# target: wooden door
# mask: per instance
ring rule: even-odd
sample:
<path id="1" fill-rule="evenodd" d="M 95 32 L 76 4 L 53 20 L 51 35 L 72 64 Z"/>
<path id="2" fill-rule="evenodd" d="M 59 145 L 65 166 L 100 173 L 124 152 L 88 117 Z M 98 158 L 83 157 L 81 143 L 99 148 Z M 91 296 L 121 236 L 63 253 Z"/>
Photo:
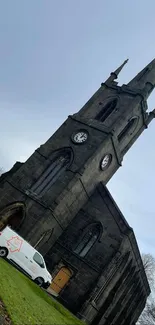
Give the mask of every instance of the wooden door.
<path id="1" fill-rule="evenodd" d="M 66 267 L 62 267 L 53 279 L 52 284 L 51 282 L 50 288 L 58 294 L 59 294 L 62 289 L 63 289 L 70 279 L 72 275 L 72 272 Z"/>

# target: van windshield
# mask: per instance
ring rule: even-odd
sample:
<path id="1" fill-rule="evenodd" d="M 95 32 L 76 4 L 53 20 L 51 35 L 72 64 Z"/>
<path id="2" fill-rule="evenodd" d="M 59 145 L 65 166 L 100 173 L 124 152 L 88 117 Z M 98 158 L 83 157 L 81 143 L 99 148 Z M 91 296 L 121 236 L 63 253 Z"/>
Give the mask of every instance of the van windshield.
<path id="1" fill-rule="evenodd" d="M 33 259 L 40 267 L 45 268 L 45 266 L 43 258 L 40 256 L 42 255 L 40 255 L 36 252 L 33 257 Z"/>

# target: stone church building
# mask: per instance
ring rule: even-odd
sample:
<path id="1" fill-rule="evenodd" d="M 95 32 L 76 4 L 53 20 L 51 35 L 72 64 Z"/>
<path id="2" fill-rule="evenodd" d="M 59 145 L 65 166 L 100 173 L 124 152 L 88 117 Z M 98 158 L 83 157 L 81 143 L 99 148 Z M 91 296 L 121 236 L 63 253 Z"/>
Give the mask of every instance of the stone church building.
<path id="1" fill-rule="evenodd" d="M 119 86 L 116 80 L 126 61 L 105 81 L 97 91 L 80 110 L 79 112 L 69 117 L 51 137 L 47 142 L 39 147 L 25 163 L 17 162 L 10 171 L 3 174 L 0 179 L 0 229 L 9 224 L 44 255 L 47 266 L 53 277 L 53 282 L 50 288 L 60 302 L 76 315 L 87 323 L 93 325 L 107 325 L 111 324 L 120 325 L 134 325 L 143 309 L 150 290 L 133 230 L 129 225 L 113 199 L 106 186 L 108 182 L 121 165 L 124 156 L 155 116 L 155 110 L 148 114 L 147 99 L 155 85 L 155 59 L 126 85 Z"/>

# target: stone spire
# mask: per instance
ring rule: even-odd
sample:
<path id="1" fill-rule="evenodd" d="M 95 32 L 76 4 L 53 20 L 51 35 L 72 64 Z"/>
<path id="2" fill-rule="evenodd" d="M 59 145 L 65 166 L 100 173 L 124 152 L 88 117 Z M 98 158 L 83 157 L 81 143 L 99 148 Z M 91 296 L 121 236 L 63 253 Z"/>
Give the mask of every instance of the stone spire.
<path id="1" fill-rule="evenodd" d="M 135 90 L 140 91 L 144 98 L 147 99 L 150 94 L 154 88 L 155 86 L 155 59 L 154 59 L 128 83 L 127 86 Z"/>

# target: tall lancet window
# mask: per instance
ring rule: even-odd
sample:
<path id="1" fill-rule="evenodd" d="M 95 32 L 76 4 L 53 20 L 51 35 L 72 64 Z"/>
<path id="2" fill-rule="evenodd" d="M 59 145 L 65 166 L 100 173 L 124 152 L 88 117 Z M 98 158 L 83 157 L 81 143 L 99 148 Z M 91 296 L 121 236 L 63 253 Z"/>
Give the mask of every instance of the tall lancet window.
<path id="1" fill-rule="evenodd" d="M 44 195 L 44 193 L 50 189 L 52 185 L 53 185 L 69 166 L 71 162 L 72 157 L 72 153 L 71 150 L 67 149 L 64 149 L 54 153 L 50 160 L 51 160 L 50 164 L 49 166 L 33 186 L 32 185 L 31 192 L 32 192 L 38 195 Z"/>
<path id="2" fill-rule="evenodd" d="M 101 110 L 97 115 L 95 119 L 100 121 L 103 122 L 109 117 L 116 107 L 117 105 L 118 99 L 114 98 L 116 99 L 111 100 L 105 104 Z"/>
<path id="3" fill-rule="evenodd" d="M 133 133 L 137 126 L 139 119 L 136 115 L 135 117 L 132 117 L 125 126 L 122 130 L 118 136 L 118 140 L 119 142 L 122 141 L 123 138 L 127 135 L 131 135 Z"/>
<path id="4" fill-rule="evenodd" d="M 81 257 L 85 257 L 85 256 L 90 250 L 99 238 L 101 234 L 102 228 L 100 224 L 96 223 L 94 224 L 92 224 L 85 229 L 80 237 L 77 245 L 74 250 L 74 253 L 78 254 Z"/>

